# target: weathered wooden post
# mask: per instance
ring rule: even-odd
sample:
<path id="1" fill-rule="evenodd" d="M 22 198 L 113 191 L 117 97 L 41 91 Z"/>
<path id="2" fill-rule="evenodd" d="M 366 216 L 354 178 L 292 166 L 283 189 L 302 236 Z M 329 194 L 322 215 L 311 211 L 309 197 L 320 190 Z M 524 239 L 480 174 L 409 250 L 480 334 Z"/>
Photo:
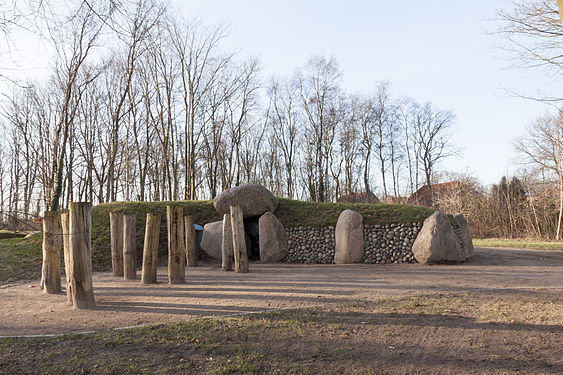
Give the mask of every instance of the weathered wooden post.
<path id="1" fill-rule="evenodd" d="M 72 306 L 71 278 L 70 277 L 71 271 L 70 256 L 70 242 L 69 233 L 70 235 L 69 226 L 69 215 L 68 211 L 66 211 L 61 213 L 61 223 L 63 239 L 63 252 L 65 272 L 66 284 L 67 303 Z"/>
<path id="2" fill-rule="evenodd" d="M 235 266 L 235 272 L 240 273 L 245 273 L 249 272 L 248 265 L 248 259 L 246 251 L 245 237 L 242 207 L 236 204 L 235 206 L 230 206 L 230 216 L 232 231 L 232 242 Z"/>
<path id="3" fill-rule="evenodd" d="M 62 242 L 62 230 L 60 220 L 60 212 L 56 211 L 45 211 L 43 219 L 43 233 L 42 254 L 43 254 L 41 287 L 43 288 L 44 293 L 51 294 L 61 293 L 60 259 L 60 253 Z"/>
<path id="4" fill-rule="evenodd" d="M 186 253 L 187 267 L 193 267 L 197 266 L 197 259 L 195 245 L 195 229 L 194 224 L 195 224 L 193 216 L 184 216 L 185 230 L 185 239 Z"/>
<path id="5" fill-rule="evenodd" d="M 222 240 L 222 271 L 232 271 L 233 254 L 232 231 L 230 217 L 229 213 L 223 215 Z"/>
<path id="6" fill-rule="evenodd" d="M 157 273 L 158 251 L 160 229 L 161 215 L 149 213 L 147 213 L 146 222 L 145 238 L 144 241 L 142 270 L 141 283 L 144 284 L 157 283 Z"/>
<path id="7" fill-rule="evenodd" d="M 136 279 L 136 215 L 123 215 L 123 250 L 124 272 L 124 279 Z"/>
<path id="8" fill-rule="evenodd" d="M 94 307 L 95 303 L 93 291 L 92 274 L 91 235 L 91 212 L 92 208 L 91 203 L 88 202 L 70 203 L 69 227 L 70 263 L 70 273 L 73 308 L 86 309 Z"/>
<path id="9" fill-rule="evenodd" d="M 123 254 L 123 212 L 112 212 L 110 215 L 111 250 L 112 262 L 112 266 L 113 276 L 118 277 L 124 275 Z"/>
<path id="10" fill-rule="evenodd" d="M 178 284 L 185 283 L 185 254 L 184 235 L 183 212 L 183 206 L 175 205 L 169 205 L 167 208 L 167 219 L 168 241 L 168 272 L 169 284 Z"/>

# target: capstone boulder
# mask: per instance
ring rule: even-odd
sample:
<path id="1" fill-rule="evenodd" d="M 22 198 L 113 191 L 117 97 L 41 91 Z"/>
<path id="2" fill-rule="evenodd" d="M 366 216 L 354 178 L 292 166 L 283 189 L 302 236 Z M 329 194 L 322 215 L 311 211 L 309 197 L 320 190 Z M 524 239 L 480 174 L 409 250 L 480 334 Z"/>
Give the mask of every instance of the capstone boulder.
<path id="1" fill-rule="evenodd" d="M 224 191 L 215 198 L 213 203 L 218 213 L 222 215 L 230 213 L 230 206 L 235 205 L 241 206 L 243 213 L 243 217 L 248 218 L 246 217 L 260 216 L 270 211 L 272 212 L 278 207 L 278 201 L 274 195 L 267 189 L 261 185 L 253 184 L 247 184 L 228 189 Z"/>

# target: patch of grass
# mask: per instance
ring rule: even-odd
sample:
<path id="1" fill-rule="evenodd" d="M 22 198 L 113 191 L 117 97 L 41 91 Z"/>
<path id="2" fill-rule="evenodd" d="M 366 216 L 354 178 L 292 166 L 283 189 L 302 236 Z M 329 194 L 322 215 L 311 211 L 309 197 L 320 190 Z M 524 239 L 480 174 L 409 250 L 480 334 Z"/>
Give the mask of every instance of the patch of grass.
<path id="1" fill-rule="evenodd" d="M 18 238 L 4 239 L 0 240 L 0 284 L 8 283 L 19 280 L 27 280 L 36 278 L 40 274 L 42 258 L 41 250 L 42 234 L 37 234 L 25 239 Z"/>
<path id="2" fill-rule="evenodd" d="M 559 373 L 563 370 L 558 351 L 553 349 L 561 342 L 563 318 L 563 298 L 558 291 L 520 291 L 453 293 L 405 297 L 303 309 L 277 311 L 247 316 L 200 319 L 120 331 L 104 331 L 90 335 L 69 335 L 51 338 L 0 339 L 0 373 L 24 374 L 28 373 L 95 374 L 120 373 L 161 374 L 170 373 L 225 374 L 331 374 L 458 373 L 497 373 L 499 369 L 517 369 L 524 373 Z"/>
<path id="3" fill-rule="evenodd" d="M 474 246 L 479 247 L 499 247 L 527 249 L 548 250 L 558 250 L 563 251 L 563 242 L 554 242 L 532 240 L 522 239 L 510 239 L 488 238 L 473 238 L 473 242 Z"/>

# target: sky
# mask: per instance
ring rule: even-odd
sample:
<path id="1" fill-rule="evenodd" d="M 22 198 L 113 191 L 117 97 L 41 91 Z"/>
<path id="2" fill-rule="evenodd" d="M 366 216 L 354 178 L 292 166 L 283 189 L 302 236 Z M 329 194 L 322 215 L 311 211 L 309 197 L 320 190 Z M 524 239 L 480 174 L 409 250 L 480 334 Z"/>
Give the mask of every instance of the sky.
<path id="1" fill-rule="evenodd" d="M 498 10 L 509 7 L 509 2 L 496 0 L 444 0 L 368 1 L 350 0 L 346 1 L 187 0 L 174 3 L 182 15 L 200 17 L 209 24 L 224 23 L 230 33 L 224 44 L 244 55 L 257 56 L 261 59 L 264 75 L 289 76 L 312 55 L 335 56 L 343 73 L 343 86 L 349 92 L 370 93 L 378 81 L 390 81 L 393 96 L 408 96 L 420 102 L 430 101 L 438 108 L 451 110 L 456 116 L 452 139 L 453 144 L 460 149 L 460 155 L 442 163 L 441 170 L 471 173 L 486 185 L 498 182 L 502 176 L 515 173 L 518 168 L 518 159 L 513 149 L 513 138 L 525 132 L 526 127 L 537 117 L 553 111 L 552 106 L 515 96 L 512 92 L 535 96 L 542 92 L 554 92 L 558 83 L 543 72 L 513 68 L 513 55 L 506 52 L 507 40 L 495 34 L 500 24 L 494 20 Z"/>
<path id="2" fill-rule="evenodd" d="M 515 96 L 508 91 L 534 96 L 542 92 L 556 92 L 559 82 L 545 72 L 512 68 L 513 56 L 505 51 L 507 41 L 494 33 L 500 25 L 494 19 L 498 10 L 509 7 L 509 2 L 501 0 L 439 0 L 371 1 L 349 0 L 345 1 L 293 0 L 170 0 L 176 11 L 187 18 L 198 16 L 208 25 L 225 24 L 229 33 L 222 46 L 229 51 L 236 50 L 241 57 L 256 56 L 261 60 L 263 76 L 289 76 L 313 55 L 334 56 L 343 74 L 343 88 L 350 93 L 371 93 L 378 81 L 390 81 L 392 95 L 397 98 L 407 96 L 421 103 L 429 101 L 437 108 L 451 110 L 457 118 L 452 131 L 452 142 L 460 151 L 458 156 L 445 160 L 440 166 L 440 170 L 470 173 L 486 185 L 498 182 L 502 176 L 514 174 L 519 166 L 513 147 L 513 138 L 524 133 L 527 126 L 537 117 L 553 111 L 547 104 Z M 24 36 L 15 39 L 22 48 L 11 53 L 18 55 L 19 69 L 11 71 L 14 76 L 23 77 L 40 76 L 49 69 L 49 61 L 41 43 Z M 0 54 L 2 66 L 10 60 Z"/>

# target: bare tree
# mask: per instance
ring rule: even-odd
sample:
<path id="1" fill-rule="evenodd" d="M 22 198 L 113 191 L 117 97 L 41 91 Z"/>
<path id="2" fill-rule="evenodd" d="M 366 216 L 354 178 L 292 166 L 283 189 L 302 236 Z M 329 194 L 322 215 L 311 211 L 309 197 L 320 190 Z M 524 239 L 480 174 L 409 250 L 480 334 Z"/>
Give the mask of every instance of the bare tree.
<path id="1" fill-rule="evenodd" d="M 270 99 L 269 102 L 268 120 L 271 127 L 275 140 L 275 144 L 281 154 L 285 171 L 286 191 L 287 196 L 291 198 L 295 196 L 296 185 L 295 176 L 295 165 L 298 154 L 299 135 L 298 126 L 302 121 L 301 114 L 299 110 L 296 95 L 290 82 L 273 79 L 269 83 L 268 91 Z"/>
<path id="2" fill-rule="evenodd" d="M 449 131 L 455 118 L 452 112 L 445 110 L 438 110 L 432 107 L 431 103 L 427 103 L 417 109 L 414 126 L 417 157 L 424 173 L 426 185 L 429 187 L 431 197 L 433 197 L 432 183 L 432 179 L 436 166 L 441 159 L 455 155 L 456 152 L 450 143 L 450 136 Z"/>
<path id="3" fill-rule="evenodd" d="M 541 169 L 554 175 L 557 181 L 559 197 L 559 208 L 557 224 L 557 228 L 555 236 L 556 240 L 561 239 L 561 225 L 563 214 L 563 112 L 560 111 L 557 115 L 538 118 L 527 130 L 526 134 L 516 139 L 515 144 L 516 149 L 523 157 L 523 162 L 537 169 Z"/>
<path id="4" fill-rule="evenodd" d="M 73 124 L 81 97 L 85 89 L 97 76 L 99 72 L 86 71 L 81 76 L 81 70 L 101 34 L 104 27 L 104 22 L 98 18 L 98 14 L 87 4 L 82 3 L 71 17 L 71 26 L 67 23 L 57 25 L 55 37 L 57 48 L 58 63 L 57 78 L 60 88 L 61 97 L 59 122 L 57 126 L 56 134 L 62 136 L 56 142 L 58 157 L 56 161 L 56 177 L 54 191 L 50 207 L 53 212 L 58 209 L 63 187 L 63 169 L 70 129 Z"/>
<path id="5" fill-rule="evenodd" d="M 506 37 L 512 45 L 511 51 L 517 58 L 517 67 L 525 67 L 534 68 L 543 67 L 559 76 L 561 75 L 563 66 L 563 55 L 561 51 L 563 44 L 563 25 L 559 16 L 557 2 L 552 0 L 519 0 L 511 3 L 511 8 L 500 10 L 498 16 L 502 24 L 498 32 Z M 563 98 L 559 97 L 544 96 L 538 99 L 548 101 L 561 101 Z"/>
<path id="6" fill-rule="evenodd" d="M 331 135 L 333 138 L 340 119 L 337 108 L 341 90 L 340 85 L 341 72 L 335 59 L 316 56 L 311 58 L 308 62 L 297 74 L 295 82 L 299 95 L 299 100 L 307 120 L 307 135 L 314 146 L 316 201 L 326 201 L 327 195 L 329 160 L 332 144 Z"/>
<path id="7" fill-rule="evenodd" d="M 125 46 L 124 54 L 114 56 L 115 74 L 112 81 L 116 88 L 111 110 L 112 130 L 111 128 L 112 140 L 108 172 L 108 197 L 110 201 L 116 201 L 115 164 L 118 151 L 120 127 L 123 115 L 127 114 L 126 101 L 129 97 L 134 73 L 139 59 L 147 49 L 145 41 L 149 38 L 150 33 L 160 20 L 164 11 L 163 7 L 152 0 L 138 0 L 130 10 L 117 20 L 113 20 L 115 32 Z"/>

